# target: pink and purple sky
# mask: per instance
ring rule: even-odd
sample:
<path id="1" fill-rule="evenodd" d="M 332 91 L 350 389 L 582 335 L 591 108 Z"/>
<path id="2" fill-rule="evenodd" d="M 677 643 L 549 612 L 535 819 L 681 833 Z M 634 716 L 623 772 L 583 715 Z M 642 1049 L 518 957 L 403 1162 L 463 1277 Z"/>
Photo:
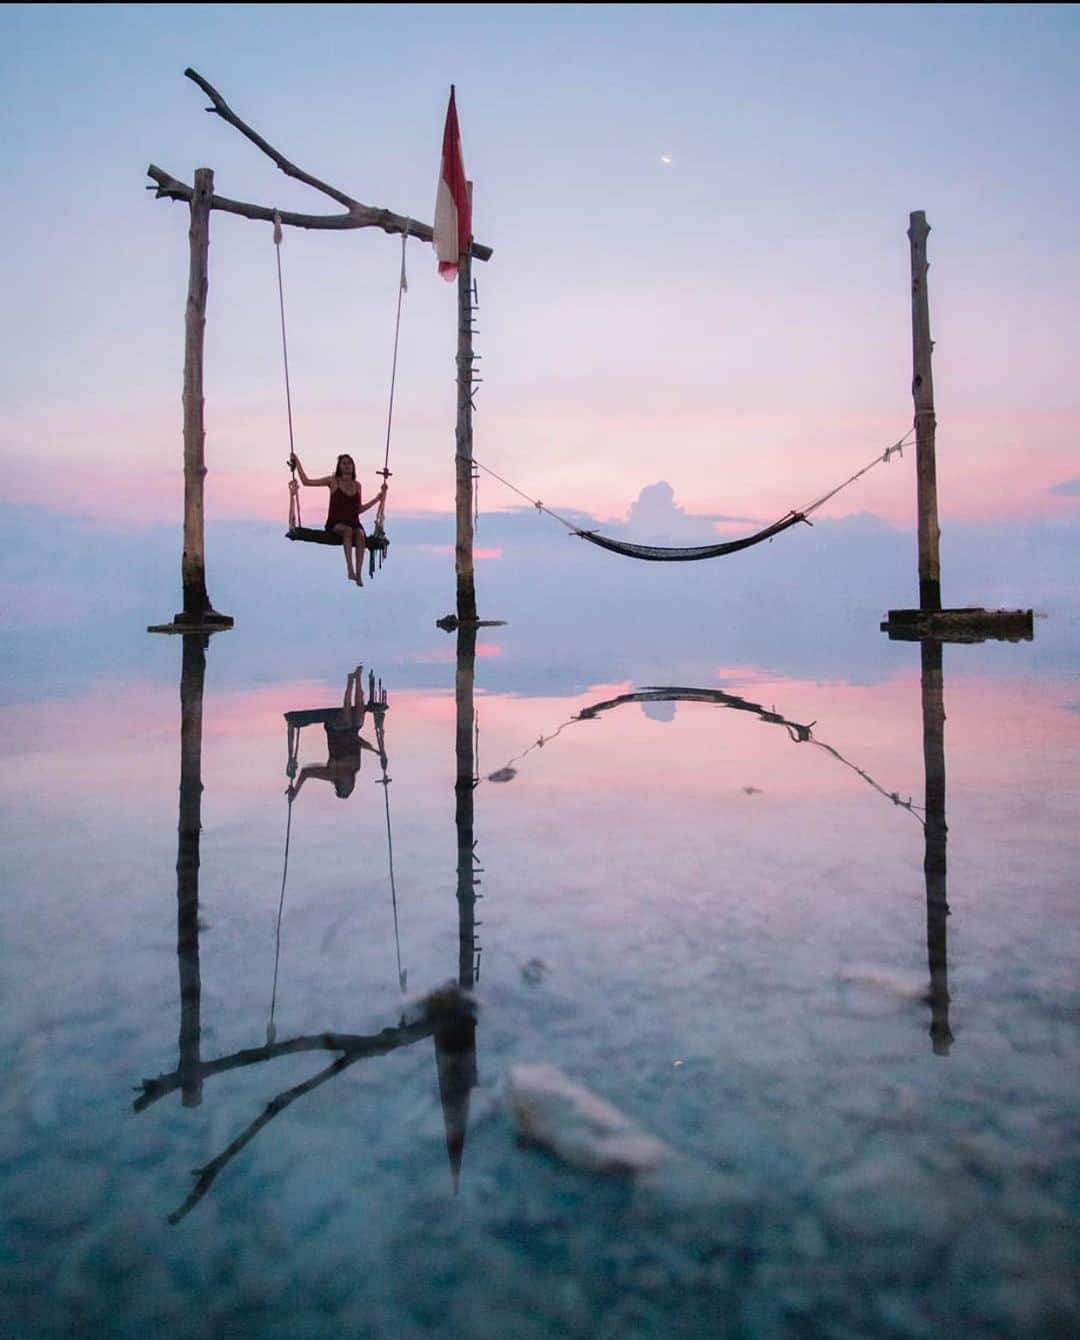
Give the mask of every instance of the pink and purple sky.
<path id="1" fill-rule="evenodd" d="M 233 129 L 203 112 L 205 98 L 181 73 L 191 64 L 286 156 L 365 202 L 431 220 L 447 86 L 456 82 L 467 171 L 475 181 L 475 232 L 496 254 L 479 267 L 478 350 L 483 356 L 475 445 L 478 458 L 550 506 L 624 518 L 643 487 L 666 479 L 684 511 L 764 520 L 814 499 L 906 432 L 911 422 L 908 212 L 924 208 L 929 219 L 941 515 L 958 519 L 1075 516 L 1080 505 L 1078 162 L 1080 11 L 1075 6 L 45 5 L 7 5 L 0 13 L 0 98 L 8 208 L 0 222 L 6 259 L 1 500 L 127 523 L 179 519 L 182 493 L 180 392 L 187 265 L 186 209 L 142 190 L 150 161 L 188 182 L 197 166 L 214 167 L 219 193 L 287 208 L 333 213 L 332 202 L 287 179 Z M 399 259 L 398 239 L 366 232 L 287 234 L 284 251 L 297 446 L 312 474 L 348 448 L 367 477 L 381 462 Z M 208 516 L 285 519 L 287 436 L 270 227 L 214 215 L 207 335 Z M 430 247 L 412 242 L 395 411 L 393 509 L 446 510 L 453 504 L 455 291 L 437 278 Z M 908 526 L 914 517 L 911 456 L 842 493 L 825 515 L 867 511 Z M 485 480 L 484 507 L 519 506 L 520 499 Z"/>

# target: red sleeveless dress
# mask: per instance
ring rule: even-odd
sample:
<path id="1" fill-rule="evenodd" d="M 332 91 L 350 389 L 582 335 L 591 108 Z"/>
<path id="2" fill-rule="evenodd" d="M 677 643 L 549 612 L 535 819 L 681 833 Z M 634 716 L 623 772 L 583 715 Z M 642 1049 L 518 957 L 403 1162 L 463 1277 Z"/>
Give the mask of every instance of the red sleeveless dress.
<path id="1" fill-rule="evenodd" d="M 361 502 L 360 489 L 358 484 L 356 495 L 350 496 L 335 487 L 330 490 L 329 508 L 325 529 L 333 530 L 336 525 L 343 524 L 356 528 L 360 526 L 359 509 Z"/>

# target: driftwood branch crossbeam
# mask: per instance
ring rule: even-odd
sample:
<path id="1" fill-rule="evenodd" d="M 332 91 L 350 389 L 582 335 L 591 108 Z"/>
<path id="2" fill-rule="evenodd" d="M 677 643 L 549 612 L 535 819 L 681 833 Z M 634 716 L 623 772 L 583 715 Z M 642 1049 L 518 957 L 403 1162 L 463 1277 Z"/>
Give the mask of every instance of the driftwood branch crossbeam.
<path id="1" fill-rule="evenodd" d="M 184 74 L 208 95 L 212 105 L 206 109 L 231 124 L 272 160 L 283 173 L 330 197 L 345 208 L 345 213 L 320 215 L 281 211 L 269 206 L 234 200 L 215 194 L 210 198 L 210 208 L 258 221 L 273 222 L 276 215 L 282 224 L 306 229 L 345 230 L 374 227 L 391 234 L 407 234 L 427 243 L 433 240 L 432 226 L 388 210 L 365 205 L 339 189 L 324 182 L 296 166 L 235 114 L 217 90 L 189 67 Z M 194 196 L 193 188 L 152 163 L 146 171 L 155 185 L 155 197 L 190 203 Z M 473 242 L 471 253 L 476 259 L 486 261 L 492 256 L 492 248 Z"/>

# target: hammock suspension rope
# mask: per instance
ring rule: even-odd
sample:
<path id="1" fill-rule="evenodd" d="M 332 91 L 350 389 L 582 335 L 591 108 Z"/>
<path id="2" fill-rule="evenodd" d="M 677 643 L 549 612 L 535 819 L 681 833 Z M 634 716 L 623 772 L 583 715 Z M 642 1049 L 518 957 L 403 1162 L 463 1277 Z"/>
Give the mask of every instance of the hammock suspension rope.
<path id="1" fill-rule="evenodd" d="M 526 500 L 539 512 L 545 513 L 564 526 L 573 534 L 597 546 L 625 556 L 648 561 L 693 561 L 727 555 L 768 540 L 792 526 L 801 523 L 812 525 L 808 517 L 842 490 L 859 479 L 878 464 L 888 463 L 893 454 L 903 455 L 903 447 L 910 444 L 913 429 L 865 466 L 804 508 L 790 511 L 774 523 L 744 538 L 701 546 L 677 547 L 650 546 L 608 537 L 591 530 L 584 530 L 526 493 L 481 462 L 475 461 L 478 467 Z"/>

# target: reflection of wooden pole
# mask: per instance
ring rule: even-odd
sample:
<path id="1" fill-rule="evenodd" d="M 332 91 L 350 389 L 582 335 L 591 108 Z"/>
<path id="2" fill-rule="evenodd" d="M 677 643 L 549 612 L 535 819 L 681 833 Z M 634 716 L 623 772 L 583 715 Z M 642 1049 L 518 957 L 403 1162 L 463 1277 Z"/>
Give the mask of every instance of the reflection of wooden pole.
<path id="1" fill-rule="evenodd" d="M 476 630 L 475 624 L 462 623 L 457 630 L 456 695 L 456 752 L 455 819 L 457 835 L 457 897 L 459 912 L 459 984 L 467 990 L 474 985 L 476 881 L 474 855 L 474 802 L 476 782 L 474 744 L 474 693 Z"/>
<path id="2" fill-rule="evenodd" d="M 936 611 L 941 609 L 938 512 L 936 482 L 935 437 L 936 425 L 931 364 L 933 344 L 930 333 L 926 243 L 930 229 L 923 211 L 911 212 L 908 234 L 910 240 L 912 297 L 913 367 L 912 391 L 915 410 L 920 610 Z"/>
<path id="3" fill-rule="evenodd" d="M 181 683 L 181 744 L 177 874 L 177 947 L 180 993 L 179 1071 L 184 1106 L 198 1106 L 202 1096 L 202 1076 L 200 1064 L 200 1018 L 201 984 L 199 958 L 198 896 L 200 853 L 202 778 L 201 773 L 202 714 L 207 636 L 199 634 L 184 635 Z"/>
<path id="4" fill-rule="evenodd" d="M 924 869 L 926 888 L 927 941 L 930 982 L 931 1036 L 934 1053 L 947 1056 L 953 1039 L 949 1023 L 949 1003 L 947 949 L 947 893 L 944 726 L 942 643 L 929 638 L 921 643 L 921 677 L 925 779 L 925 846 Z"/>
<path id="5" fill-rule="evenodd" d="M 457 592 L 457 616 L 460 622 L 475 621 L 477 616 L 473 562 L 473 497 L 472 372 L 473 368 L 472 323 L 473 304 L 471 255 L 468 250 L 460 257 L 458 275 L 457 413 L 456 430 L 456 530 L 455 564 Z M 472 201 L 472 182 L 466 184 Z"/>

